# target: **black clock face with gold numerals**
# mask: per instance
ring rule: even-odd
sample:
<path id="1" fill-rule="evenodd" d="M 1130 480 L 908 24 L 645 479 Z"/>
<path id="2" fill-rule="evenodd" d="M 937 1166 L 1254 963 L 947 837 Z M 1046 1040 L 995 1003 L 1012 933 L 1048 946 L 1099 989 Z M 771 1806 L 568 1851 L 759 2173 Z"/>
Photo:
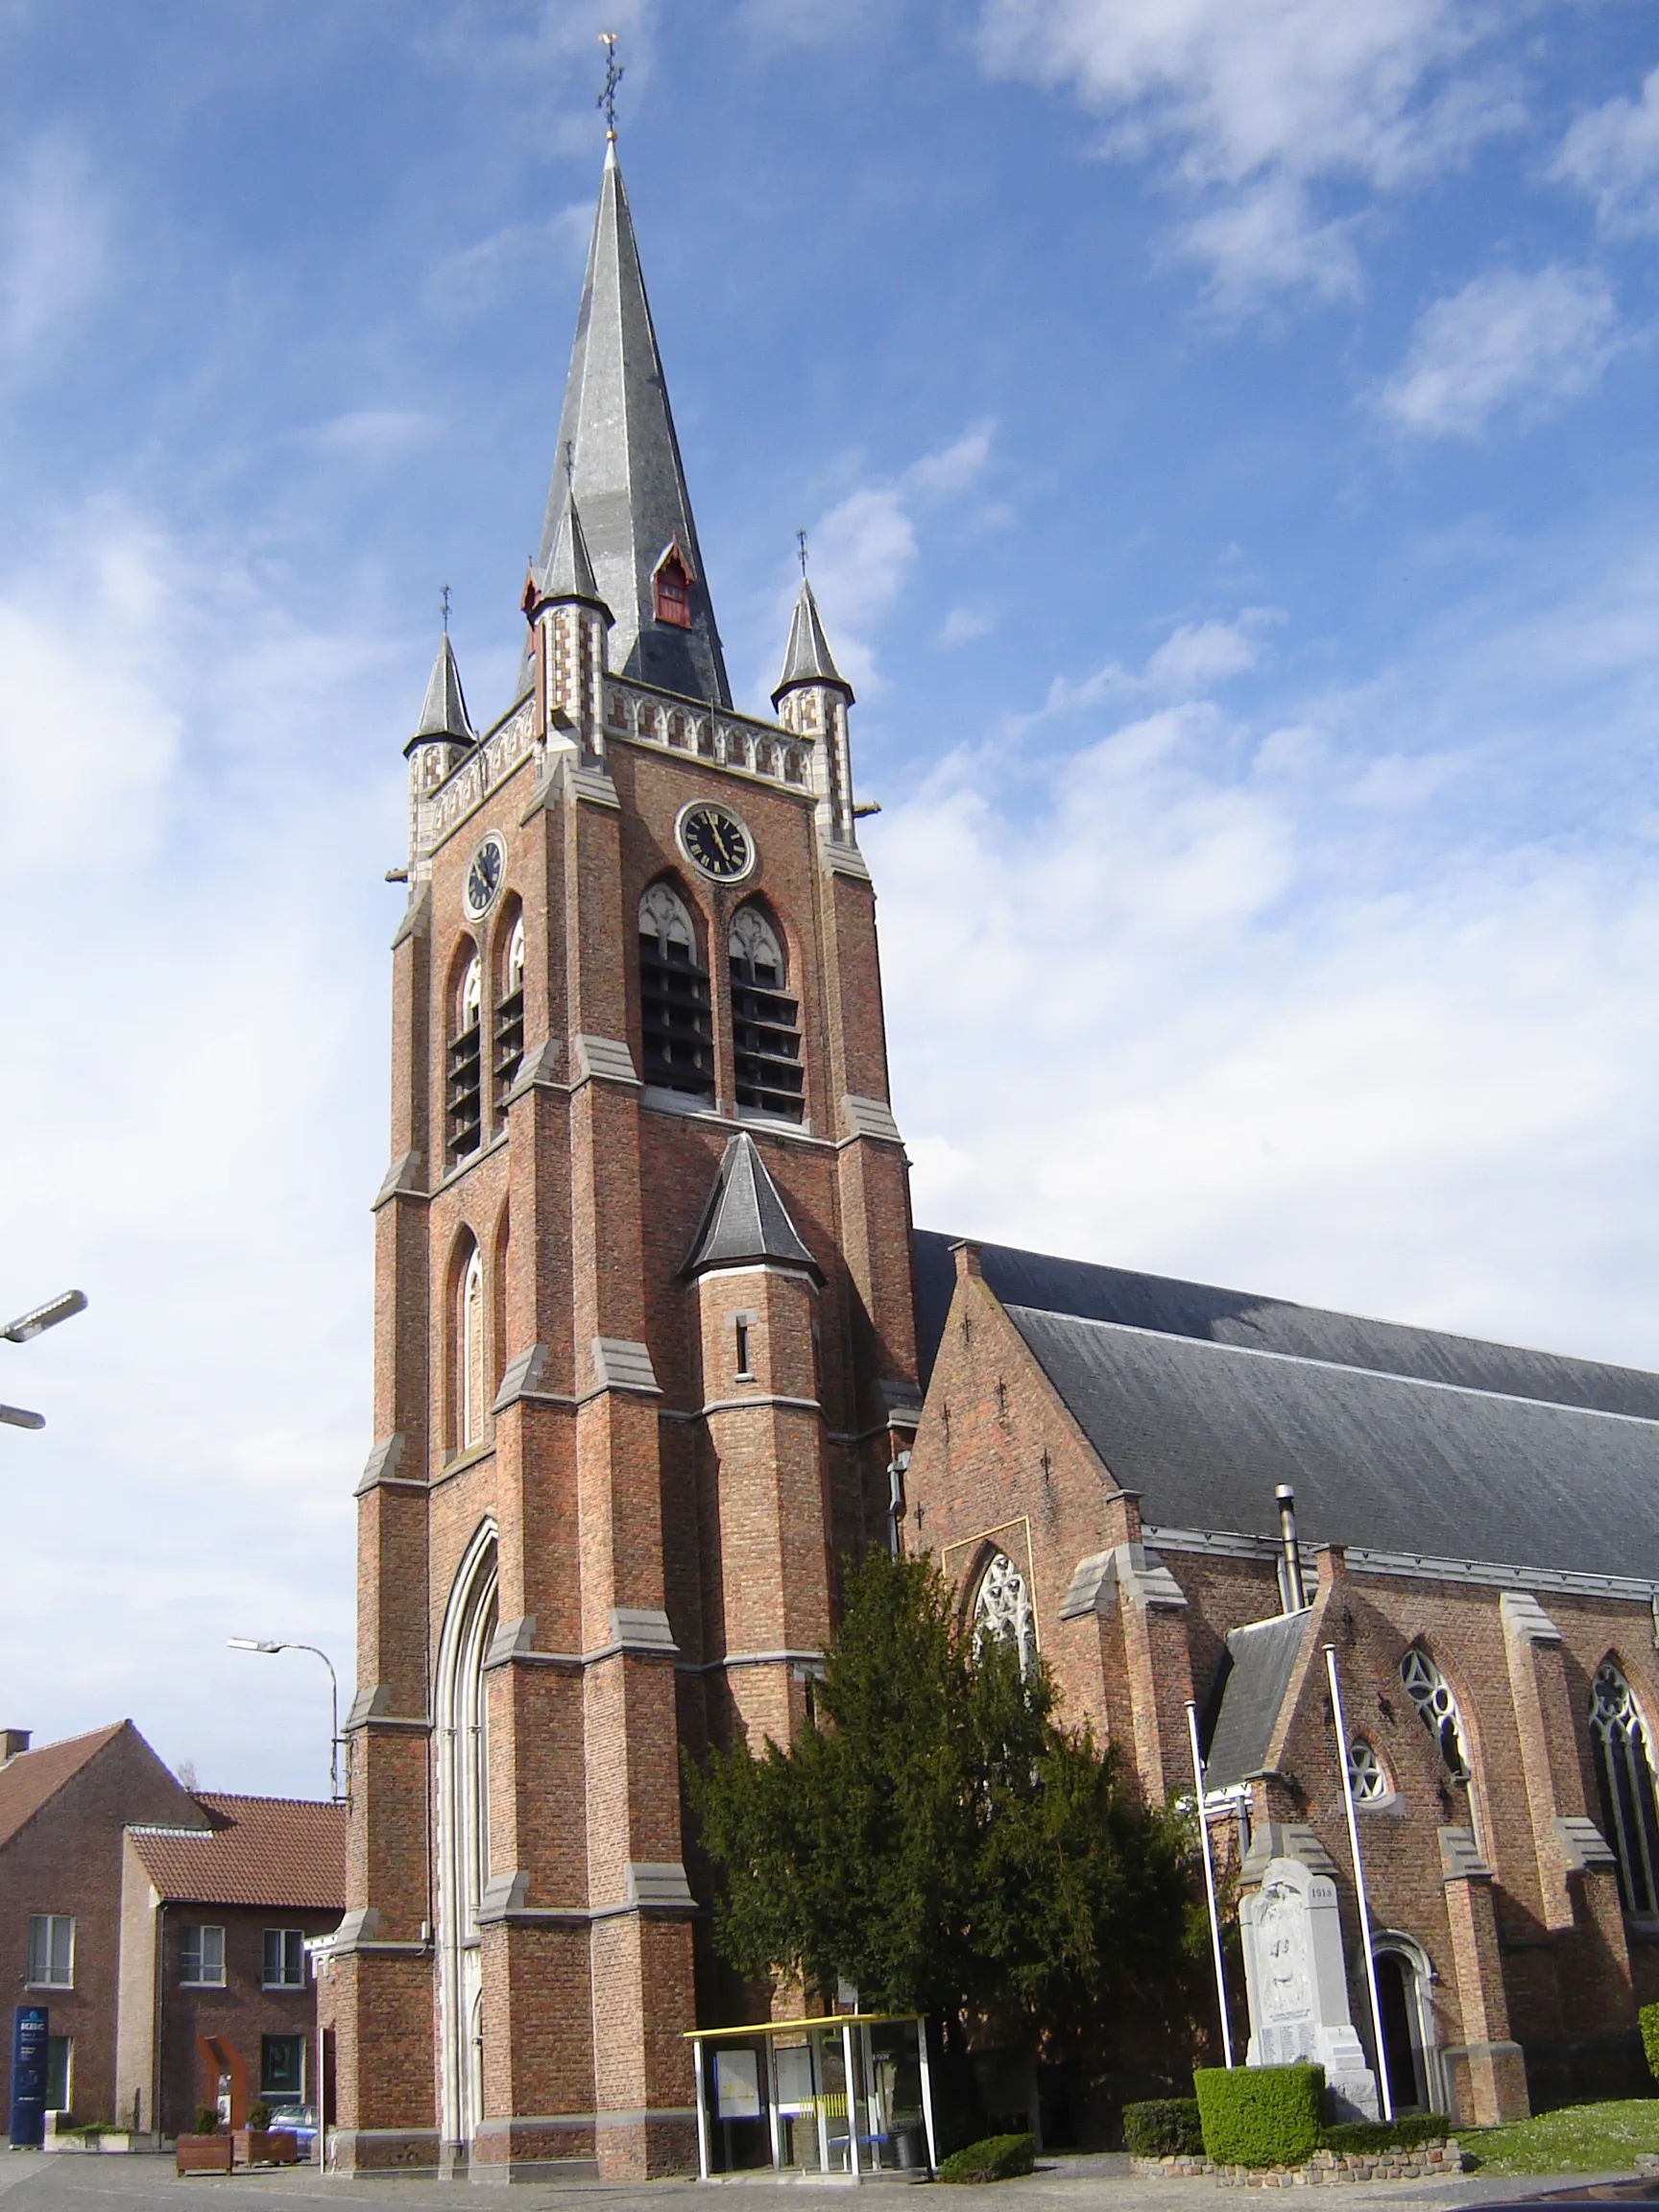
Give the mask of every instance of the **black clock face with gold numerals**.
<path id="1" fill-rule="evenodd" d="M 465 901 L 471 916 L 479 917 L 489 908 L 500 885 L 504 870 L 505 853 L 500 838 L 493 833 L 479 845 L 469 865 L 465 885 Z"/>
<path id="2" fill-rule="evenodd" d="M 686 854 L 704 874 L 720 880 L 736 880 L 748 873 L 754 861 L 754 844 L 744 825 L 722 806 L 705 803 L 690 807 L 680 823 L 680 840 Z"/>

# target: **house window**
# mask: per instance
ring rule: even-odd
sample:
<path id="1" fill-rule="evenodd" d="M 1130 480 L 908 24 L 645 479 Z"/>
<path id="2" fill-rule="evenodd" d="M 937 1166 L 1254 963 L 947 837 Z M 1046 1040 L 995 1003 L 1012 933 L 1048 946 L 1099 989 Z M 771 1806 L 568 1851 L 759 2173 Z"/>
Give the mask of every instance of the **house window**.
<path id="1" fill-rule="evenodd" d="M 73 2038 L 62 2035 L 49 2035 L 47 2041 L 47 2059 L 45 2100 L 46 2109 L 66 2112 L 72 2110 L 73 2072 Z"/>
<path id="2" fill-rule="evenodd" d="M 483 1440 L 485 1413 L 485 1295 L 482 1253 L 474 1244 L 462 1278 L 458 1316 L 459 1389 L 458 1444 L 463 1451 Z"/>
<path id="3" fill-rule="evenodd" d="M 300 1929 L 266 1929 L 263 1939 L 263 1986 L 268 1989 L 303 1988 L 305 1980 L 304 1934 Z"/>
<path id="4" fill-rule="evenodd" d="M 691 625 L 690 574 L 676 543 L 669 546 L 653 576 L 655 617 L 659 622 L 688 629 Z"/>
<path id="5" fill-rule="evenodd" d="M 476 953 L 465 969 L 456 1001 L 453 1035 L 448 1049 L 447 1085 L 447 1142 L 450 1161 L 456 1163 L 480 1148 L 482 1128 L 482 1075 L 480 1021 L 482 998 L 482 970 Z"/>
<path id="6" fill-rule="evenodd" d="M 1610 1659 L 1599 1669 L 1593 1687 L 1590 1720 L 1605 1832 L 1616 1855 L 1623 1902 L 1627 1912 L 1646 1918 L 1659 1918 L 1659 1812 L 1656 1808 L 1654 1769 L 1648 1734 L 1627 1681 Z"/>
<path id="7" fill-rule="evenodd" d="M 1026 1581 L 1004 1552 L 994 1551 L 981 1576 L 973 1610 L 975 1647 L 992 1635 L 1016 1645 L 1022 1671 L 1029 1671 L 1036 1655 L 1034 1622 Z"/>
<path id="8" fill-rule="evenodd" d="M 181 1984 L 192 1986 L 224 1986 L 226 1982 L 225 1954 L 225 1931 L 222 1925 L 185 1925 L 180 1928 L 180 1979 Z"/>
<path id="9" fill-rule="evenodd" d="M 753 904 L 741 908 L 733 922 L 729 943 L 737 1106 L 751 1113 L 800 1122 L 804 1115 L 804 1090 L 798 1001 L 784 993 L 785 974 L 783 955 L 778 937 L 763 912 Z"/>
<path id="10" fill-rule="evenodd" d="M 1349 1782 L 1356 1804 L 1376 1804 L 1387 1800 L 1393 1793 L 1386 1770 L 1373 1745 L 1363 1738 L 1357 1738 L 1350 1743 L 1348 1758 Z"/>
<path id="11" fill-rule="evenodd" d="M 711 1097 L 714 1091 L 712 1033 L 709 977 L 697 963 L 695 935 L 687 906 L 669 884 L 660 882 L 646 891 L 639 905 L 639 947 L 643 1082 L 691 1096 Z"/>
<path id="12" fill-rule="evenodd" d="M 74 1937 L 74 1916 L 47 1913 L 29 1916 L 26 1982 L 31 1987 L 73 1987 Z"/>
<path id="13" fill-rule="evenodd" d="M 261 2039 L 260 2092 L 265 2099 L 278 2098 L 299 2099 L 303 2097 L 304 2039 L 301 2035 L 264 2035 Z"/>
<path id="14" fill-rule="evenodd" d="M 1472 1773 L 1466 1752 L 1464 1729 L 1454 1694 L 1433 1660 L 1419 1647 L 1413 1647 L 1407 1652 L 1399 1667 L 1402 1683 L 1429 1732 L 1435 1740 L 1442 1758 L 1454 1780 L 1467 1784 Z"/>
<path id="15" fill-rule="evenodd" d="M 493 1085 L 497 1127 L 502 1121 L 505 1097 L 517 1076 L 522 1060 L 524 1034 L 523 974 L 524 971 L 524 929 L 521 916 L 515 921 L 509 937 L 500 979 L 501 993 L 495 1007 L 493 1068 Z"/>

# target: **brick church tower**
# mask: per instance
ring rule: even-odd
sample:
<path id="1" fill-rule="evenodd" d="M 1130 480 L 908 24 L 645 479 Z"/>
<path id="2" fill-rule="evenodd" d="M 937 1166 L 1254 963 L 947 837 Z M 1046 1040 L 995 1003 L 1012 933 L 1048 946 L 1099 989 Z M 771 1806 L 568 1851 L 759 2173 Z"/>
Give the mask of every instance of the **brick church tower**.
<path id="1" fill-rule="evenodd" d="M 349 1907 L 321 1994 L 335 2054 L 339 2166 L 505 2176 L 548 2162 L 626 2179 L 685 2168 L 694 2155 L 686 2028 L 717 2017 L 719 1982 L 688 1876 L 679 1762 L 733 1730 L 789 1740 L 834 1610 L 837 1560 L 887 1536 L 888 1470 L 918 1409 L 906 1165 L 889 1105 L 872 885 L 855 842 L 843 682 L 804 582 L 770 722 L 733 711 L 613 145 L 603 173 L 541 546 L 525 588 L 526 646 L 518 699 L 485 734 L 474 733 L 446 637 L 410 746 L 409 903 L 394 945 L 393 1162 L 376 1202 L 375 1438 L 359 1492 L 359 1694 L 351 1712 Z"/>

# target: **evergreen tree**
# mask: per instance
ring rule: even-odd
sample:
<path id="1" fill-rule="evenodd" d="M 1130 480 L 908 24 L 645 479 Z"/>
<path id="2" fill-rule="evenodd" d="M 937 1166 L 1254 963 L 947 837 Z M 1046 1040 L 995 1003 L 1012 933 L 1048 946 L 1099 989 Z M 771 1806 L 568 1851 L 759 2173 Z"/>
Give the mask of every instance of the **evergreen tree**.
<path id="1" fill-rule="evenodd" d="M 964 2018 L 991 2016 L 1029 2039 L 1040 2028 L 1071 2047 L 1100 2047 L 1131 2006 L 1160 2025 L 1184 2007 L 1201 1937 L 1188 1821 L 1167 1810 L 1140 1808 L 1123 1783 L 1115 1745 L 1098 1750 L 1089 1728 L 1063 1727 L 1045 1668 L 1024 1671 L 1010 1641 L 974 1634 L 930 1555 L 895 1560 L 876 1551 L 848 1573 L 843 1612 L 816 1695 L 819 1722 L 785 1752 L 769 1740 L 758 1757 L 742 1742 L 688 1775 L 703 1843 L 720 1874 L 713 1931 L 720 1956 L 748 1980 L 795 1977 L 827 1991 L 842 1977 L 856 1984 L 863 2007 L 931 2015 L 956 2046 Z"/>

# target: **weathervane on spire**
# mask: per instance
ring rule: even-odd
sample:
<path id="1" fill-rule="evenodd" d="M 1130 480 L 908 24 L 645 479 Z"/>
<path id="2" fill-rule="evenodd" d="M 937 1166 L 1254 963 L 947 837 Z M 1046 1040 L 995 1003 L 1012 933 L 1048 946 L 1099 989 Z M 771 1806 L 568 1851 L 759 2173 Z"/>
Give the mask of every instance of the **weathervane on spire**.
<path id="1" fill-rule="evenodd" d="M 798 549 L 798 557 L 804 581 L 807 573 L 807 534 L 804 528 L 796 531 Z"/>
<path id="2" fill-rule="evenodd" d="M 615 116 L 615 92 L 625 72 L 625 66 L 617 63 L 615 57 L 617 35 L 613 31 L 598 34 L 599 40 L 607 49 L 607 68 L 604 88 L 596 98 L 595 107 L 604 109 L 607 123 L 607 139 L 613 143 L 616 138 Z"/>
<path id="3" fill-rule="evenodd" d="M 446 637 L 448 634 L 450 600 L 450 587 L 445 583 L 442 588 L 442 613 L 443 634 Z"/>

